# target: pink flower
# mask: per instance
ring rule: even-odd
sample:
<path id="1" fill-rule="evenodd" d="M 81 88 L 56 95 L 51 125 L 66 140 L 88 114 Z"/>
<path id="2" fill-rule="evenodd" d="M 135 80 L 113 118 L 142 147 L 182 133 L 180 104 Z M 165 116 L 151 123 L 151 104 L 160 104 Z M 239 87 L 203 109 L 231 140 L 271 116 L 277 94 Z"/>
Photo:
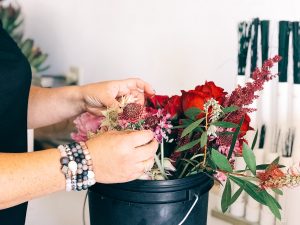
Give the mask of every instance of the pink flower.
<path id="1" fill-rule="evenodd" d="M 220 172 L 218 170 L 214 176 L 216 179 L 223 183 L 224 182 L 226 181 L 227 177 L 223 172 Z"/>
<path id="2" fill-rule="evenodd" d="M 240 144 L 239 141 L 236 141 L 234 149 L 232 155 L 231 159 L 234 159 L 235 155 L 240 156 L 238 155 L 242 155 L 242 149 Z M 220 153 L 221 153 L 226 156 L 228 156 L 230 148 L 230 146 L 220 145 L 218 149 Z M 218 144 L 218 139 L 217 142 Z"/>
<path id="3" fill-rule="evenodd" d="M 99 117 L 87 112 L 88 113 L 84 113 L 77 117 L 74 121 L 75 124 L 77 129 L 77 133 L 74 132 L 72 133 L 71 134 L 72 139 L 78 142 L 81 141 L 86 141 L 88 138 L 88 132 L 90 132 L 94 133 L 98 130 L 102 120 L 105 117 Z"/>

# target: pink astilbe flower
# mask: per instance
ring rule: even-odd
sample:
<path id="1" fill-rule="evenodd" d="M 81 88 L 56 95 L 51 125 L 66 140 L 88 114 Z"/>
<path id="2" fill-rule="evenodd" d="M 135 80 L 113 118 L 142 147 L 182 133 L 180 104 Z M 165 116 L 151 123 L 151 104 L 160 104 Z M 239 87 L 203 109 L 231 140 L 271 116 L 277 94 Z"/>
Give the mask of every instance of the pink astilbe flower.
<path id="1" fill-rule="evenodd" d="M 226 96 L 224 103 L 224 107 L 233 106 L 239 107 L 238 110 L 230 114 L 226 117 L 224 121 L 230 122 L 237 123 L 248 113 L 255 111 L 256 109 L 249 108 L 245 107 L 253 103 L 254 100 L 258 98 L 258 95 L 256 95 L 256 92 L 261 91 L 263 88 L 264 83 L 276 77 L 277 75 L 271 74 L 271 69 L 275 63 L 279 62 L 282 58 L 280 56 L 276 56 L 272 58 L 265 61 L 261 69 L 257 68 L 252 75 L 252 81 L 247 82 L 244 87 L 239 86 L 228 96 Z"/>
<path id="2" fill-rule="evenodd" d="M 81 141 L 87 141 L 88 139 L 88 134 L 89 132 L 96 133 L 100 126 L 101 122 L 104 117 L 102 117 L 96 116 L 90 113 L 86 112 L 77 117 L 74 121 L 75 124 L 77 129 L 77 133 L 73 132 L 72 134 L 71 132 L 71 138 L 76 141 L 78 142 Z"/>
<path id="3" fill-rule="evenodd" d="M 258 97 L 255 93 L 258 91 L 262 90 L 263 88 L 264 83 L 276 77 L 278 75 L 273 75 L 270 70 L 274 65 L 274 63 L 280 62 L 281 58 L 280 56 L 276 56 L 272 58 L 265 61 L 261 69 L 257 68 L 256 69 L 253 73 L 252 76 L 253 80 L 246 83 L 244 87 L 238 86 L 230 95 L 226 97 L 224 102 L 224 106 L 231 106 L 233 105 L 242 108 L 245 106 L 249 105 Z"/>

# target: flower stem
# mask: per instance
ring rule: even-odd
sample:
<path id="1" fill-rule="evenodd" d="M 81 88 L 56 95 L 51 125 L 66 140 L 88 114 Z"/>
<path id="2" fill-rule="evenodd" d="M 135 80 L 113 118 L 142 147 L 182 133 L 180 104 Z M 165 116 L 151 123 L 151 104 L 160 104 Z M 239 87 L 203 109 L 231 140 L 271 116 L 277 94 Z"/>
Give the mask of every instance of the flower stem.
<path id="1" fill-rule="evenodd" d="M 165 173 L 164 169 L 163 169 L 160 161 L 157 155 L 155 153 L 155 161 L 158 168 L 165 179 L 168 180 L 168 178 L 166 174 Z"/>
<path id="2" fill-rule="evenodd" d="M 187 163 L 184 168 L 182 172 L 181 173 L 178 178 L 182 178 L 187 169 L 189 165 L 188 163 Z"/>
<path id="3" fill-rule="evenodd" d="M 251 176 L 241 173 L 233 172 L 229 172 L 222 170 L 218 169 L 218 171 L 223 173 L 227 175 L 228 177 L 228 175 L 232 175 L 244 177 L 251 178 L 257 178 L 252 176 Z"/>
<path id="4" fill-rule="evenodd" d="M 204 154 L 203 165 L 205 168 L 206 163 L 207 153 L 207 144 L 205 144 L 204 147 Z M 209 130 L 208 129 L 208 111 L 207 109 L 205 116 L 205 131 Z"/>
<path id="5" fill-rule="evenodd" d="M 161 157 L 161 166 L 163 170 L 165 170 L 164 163 L 164 142 L 162 141 L 161 145 L 160 143 Z"/>

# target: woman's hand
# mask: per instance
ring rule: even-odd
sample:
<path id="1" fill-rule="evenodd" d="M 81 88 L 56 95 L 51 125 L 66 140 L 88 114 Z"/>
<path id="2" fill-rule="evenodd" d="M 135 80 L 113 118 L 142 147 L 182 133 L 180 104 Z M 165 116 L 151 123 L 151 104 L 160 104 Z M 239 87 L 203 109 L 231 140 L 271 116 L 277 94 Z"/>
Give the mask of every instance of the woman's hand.
<path id="1" fill-rule="evenodd" d="M 140 79 L 136 78 L 131 78 L 131 79 L 112 81 L 108 81 L 91 84 L 86 85 L 81 87 L 81 91 L 83 103 L 84 111 L 90 112 L 96 115 L 101 115 L 101 111 L 105 107 L 117 106 L 118 104 L 117 98 L 126 95 L 130 94 L 137 98 L 137 103 L 144 104 L 144 95 L 154 95 L 155 93 L 149 84 Z"/>
<path id="2" fill-rule="evenodd" d="M 93 166 L 97 182 L 104 183 L 118 183 L 127 182 L 136 179 L 142 175 L 145 170 L 149 170 L 154 165 L 154 156 L 158 148 L 158 142 L 154 139 L 154 135 L 152 131 L 142 130 L 144 131 L 122 131 L 120 132 L 116 131 L 106 132 L 87 141 L 86 144 L 90 152 L 93 162 Z"/>

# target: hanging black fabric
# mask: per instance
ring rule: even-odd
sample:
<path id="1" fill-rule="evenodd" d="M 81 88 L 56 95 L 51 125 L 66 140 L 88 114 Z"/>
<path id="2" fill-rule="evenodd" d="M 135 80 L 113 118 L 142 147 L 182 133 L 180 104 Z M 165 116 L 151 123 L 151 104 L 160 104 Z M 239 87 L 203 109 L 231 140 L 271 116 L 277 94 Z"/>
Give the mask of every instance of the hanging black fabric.
<path id="1" fill-rule="evenodd" d="M 249 44 L 251 36 L 252 28 L 252 23 L 245 22 L 241 22 L 238 27 L 239 39 L 239 44 L 238 63 L 238 75 L 245 75 L 245 71 L 246 67 L 247 59 Z"/>
<path id="2" fill-rule="evenodd" d="M 300 33 L 299 26 L 299 22 L 293 22 L 292 25 L 293 44 L 293 73 L 294 83 L 296 84 L 300 84 L 300 42 L 299 31 Z"/>
<path id="3" fill-rule="evenodd" d="M 282 58 L 278 65 L 279 77 L 279 82 L 287 82 L 287 77 L 288 61 L 289 41 L 290 29 L 291 31 L 290 24 L 292 24 L 288 21 L 280 21 L 279 24 L 279 44 L 278 53 Z"/>
<path id="4" fill-rule="evenodd" d="M 252 73 L 257 67 L 257 54 L 258 36 L 259 20 L 260 19 L 256 18 L 252 21 L 253 33 L 253 37 L 251 43 L 251 75 L 252 77 Z"/>
<path id="5" fill-rule="evenodd" d="M 3 29 L 0 23 L 0 152 L 27 152 L 27 110 L 28 98 L 31 80 L 31 69 L 28 62 L 15 43 Z M 2 210 L 0 210 L 0 225 L 21 225 L 25 224 L 25 220 L 27 207 L 27 203 L 24 203 L 17 206 Z"/>
<path id="6" fill-rule="evenodd" d="M 268 59 L 269 57 L 269 27 L 270 21 L 266 20 L 262 20 L 260 23 L 261 33 L 261 51 L 262 63 Z"/>

